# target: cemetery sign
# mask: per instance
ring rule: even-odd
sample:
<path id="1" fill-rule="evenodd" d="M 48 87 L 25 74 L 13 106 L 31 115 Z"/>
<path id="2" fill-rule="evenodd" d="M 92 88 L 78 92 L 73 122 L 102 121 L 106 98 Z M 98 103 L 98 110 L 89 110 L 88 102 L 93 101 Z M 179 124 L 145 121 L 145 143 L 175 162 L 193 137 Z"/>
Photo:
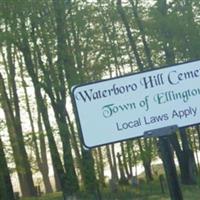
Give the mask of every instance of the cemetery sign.
<path id="1" fill-rule="evenodd" d="M 141 73 L 133 74 L 115 78 L 87 84 L 75 86 L 72 91 L 73 99 L 76 109 L 82 135 L 83 142 L 86 148 L 90 148 L 102 145 L 138 137 L 142 137 L 146 131 L 174 125 L 180 127 L 184 127 L 190 125 L 200 123 L 200 61 L 194 61 L 192 62 L 184 63 L 168 67 L 161 68 L 154 70 Z"/>

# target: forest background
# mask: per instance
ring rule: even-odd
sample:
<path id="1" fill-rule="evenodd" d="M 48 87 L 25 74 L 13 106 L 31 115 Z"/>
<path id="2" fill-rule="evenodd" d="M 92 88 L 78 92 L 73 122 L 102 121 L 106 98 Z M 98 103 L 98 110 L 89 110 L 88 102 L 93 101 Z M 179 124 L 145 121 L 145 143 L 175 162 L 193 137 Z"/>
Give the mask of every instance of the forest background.
<path id="1" fill-rule="evenodd" d="M 93 0 L 0 0 L 0 98 L 1 102 L 0 129 L 0 199 L 14 199 L 13 188 L 19 183 L 17 189 L 23 197 L 37 196 L 36 186 L 40 186 L 45 194 L 60 190 L 65 198 L 76 195 L 80 191 L 91 192 L 98 195 L 99 189 L 107 187 L 108 181 L 104 174 L 109 171 L 113 191 L 118 188 L 118 184 L 124 184 L 130 177 L 137 176 L 137 167 L 139 162 L 143 165 L 146 181 L 151 182 L 158 174 L 152 171 L 152 162 L 159 157 L 156 139 L 138 139 L 105 146 L 86 151 L 81 144 L 71 100 L 71 87 L 77 84 L 134 73 L 193 60 L 200 59 L 200 4 L 198 0 L 123 0 Z M 196 185 L 199 172 L 200 129 L 198 125 L 185 129 L 180 129 L 178 133 L 170 136 L 170 141 L 176 156 L 182 184 L 191 185 Z M 54 176 L 50 181 L 49 172 Z M 15 176 L 17 183 L 13 181 Z"/>

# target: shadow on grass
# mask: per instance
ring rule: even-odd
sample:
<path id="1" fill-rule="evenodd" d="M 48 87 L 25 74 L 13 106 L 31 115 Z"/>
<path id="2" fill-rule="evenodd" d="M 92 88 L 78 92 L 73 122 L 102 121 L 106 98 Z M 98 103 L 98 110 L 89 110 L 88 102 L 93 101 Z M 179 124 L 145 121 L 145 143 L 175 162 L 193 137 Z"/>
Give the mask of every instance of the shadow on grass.
<path id="1" fill-rule="evenodd" d="M 136 187 L 127 186 L 121 187 L 120 187 L 117 192 L 111 193 L 108 188 L 101 190 L 101 194 L 102 200 L 170 200 L 166 183 L 164 184 L 165 192 L 164 194 L 162 193 L 159 181 L 160 180 L 156 179 L 152 182 L 147 184 L 148 183 L 143 183 Z M 182 189 L 184 200 L 199 200 L 200 198 L 200 185 L 198 182 L 198 185 L 192 186 L 183 186 L 181 187 Z M 52 193 L 54 194 L 49 194 L 41 197 L 35 198 L 22 198 L 22 200 L 63 200 L 62 195 L 62 193 Z M 83 193 L 85 192 L 81 192 L 77 194 L 77 200 L 98 200 L 99 198 L 93 194 Z"/>

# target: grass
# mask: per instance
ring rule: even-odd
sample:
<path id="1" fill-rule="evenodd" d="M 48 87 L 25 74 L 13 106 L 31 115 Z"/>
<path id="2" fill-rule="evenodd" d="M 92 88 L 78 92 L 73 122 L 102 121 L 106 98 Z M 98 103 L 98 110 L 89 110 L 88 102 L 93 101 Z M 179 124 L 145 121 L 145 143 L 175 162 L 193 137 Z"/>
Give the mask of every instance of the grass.
<path id="1" fill-rule="evenodd" d="M 62 193 L 60 192 L 55 192 L 57 193 L 48 194 L 41 197 L 34 198 L 36 197 L 30 198 L 22 198 L 22 200 L 62 200 L 63 198 L 62 197 Z"/>
<path id="2" fill-rule="evenodd" d="M 170 200 L 168 189 L 166 181 L 164 181 L 165 194 L 162 193 L 160 183 L 158 178 L 155 178 L 155 180 L 147 184 L 145 181 L 141 181 L 138 187 L 134 187 L 128 186 L 119 187 L 118 191 L 114 192 L 110 192 L 108 188 L 106 188 L 102 190 L 101 191 L 102 200 L 155 200 Z M 181 187 L 183 195 L 183 199 L 186 200 L 199 200 L 200 198 L 200 177 L 198 177 L 198 181 L 197 185 L 191 186 L 185 186 L 181 185 Z M 36 198 L 24 198 L 21 200 L 63 200 L 62 195 L 62 193 L 55 193 L 51 194 Z M 78 194 L 77 195 L 77 200 L 96 200 L 99 199 L 92 194 L 82 192 Z M 163 170 L 161 165 L 157 165 L 156 167 L 155 165 L 153 170 L 157 172 L 157 174 L 162 174 Z M 142 174 L 138 177 L 142 179 L 144 176 L 144 174 Z"/>
<path id="3" fill-rule="evenodd" d="M 154 180 L 154 181 L 148 184 L 146 183 L 142 183 L 139 187 L 135 188 L 131 188 L 130 186 L 122 187 L 116 192 L 112 193 L 107 189 L 105 189 L 101 191 L 102 195 L 102 200 L 154 200 L 170 200 L 170 199 L 167 188 L 165 188 L 165 194 L 162 194 L 159 182 L 158 180 Z M 199 184 L 195 186 L 182 186 L 182 189 L 184 200 L 199 200 L 200 198 L 200 186 Z M 36 198 L 24 198 L 21 200 L 63 200 L 62 195 L 61 193 L 55 193 L 51 194 Z M 91 194 L 81 193 L 80 192 L 77 196 L 77 200 L 94 200 L 98 199 L 98 198 Z"/>

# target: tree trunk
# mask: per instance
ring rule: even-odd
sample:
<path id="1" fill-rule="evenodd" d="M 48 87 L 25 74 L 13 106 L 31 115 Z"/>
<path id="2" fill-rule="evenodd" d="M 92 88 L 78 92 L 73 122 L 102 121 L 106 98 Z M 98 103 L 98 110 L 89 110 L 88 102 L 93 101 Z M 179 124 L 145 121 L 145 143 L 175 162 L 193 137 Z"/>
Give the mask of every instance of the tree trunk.
<path id="1" fill-rule="evenodd" d="M 115 172 L 112 160 L 111 153 L 109 145 L 106 145 L 106 153 L 109 165 L 111 175 L 111 179 L 109 181 L 109 186 L 110 186 L 109 188 L 111 192 L 116 192 L 118 188 L 118 176 Z"/>
<path id="2" fill-rule="evenodd" d="M 133 151 L 133 144 L 132 146 L 133 142 L 134 141 L 127 141 L 126 144 L 127 144 L 127 148 L 128 160 L 128 165 L 130 173 L 131 178 L 133 175 L 133 168 L 132 170 L 133 162 L 133 157 L 132 157 L 134 149 Z"/>
<path id="3" fill-rule="evenodd" d="M 117 154 L 118 163 L 119 167 L 120 177 L 119 182 L 123 184 L 125 184 L 127 180 L 125 176 L 125 174 L 122 162 L 121 157 L 121 156 L 118 152 Z"/>
<path id="4" fill-rule="evenodd" d="M 117 8 L 120 15 L 123 23 L 126 29 L 128 40 L 129 38 L 130 45 L 135 56 L 136 60 L 139 70 L 140 71 L 142 72 L 144 70 L 143 65 L 138 52 L 135 39 L 133 38 L 129 24 L 126 16 L 121 4 L 121 0 L 117 0 Z"/>
<path id="5" fill-rule="evenodd" d="M 162 45 L 163 43 L 163 50 L 165 54 L 165 58 L 166 62 L 167 65 L 174 64 L 175 60 L 175 57 L 172 42 L 172 34 L 169 29 L 168 31 L 166 24 L 162 22 L 160 25 L 160 29 L 161 35 L 163 38 Z M 167 1 L 165 0 L 158 0 L 157 2 L 158 10 L 162 18 L 167 18 L 167 14 L 168 10 Z"/>
<path id="6" fill-rule="evenodd" d="M 197 167 L 196 166 L 193 153 L 189 148 L 187 138 L 185 134 L 181 134 L 181 138 L 183 145 L 183 152 L 181 149 L 176 135 L 172 136 L 171 137 L 171 142 L 176 152 L 177 157 L 178 159 L 181 172 L 181 175 L 182 183 L 187 184 L 194 184 L 195 182 L 194 178 L 195 178 L 193 173 L 197 170 L 193 169 Z M 165 55 L 166 60 L 166 64 L 174 64 L 175 62 L 175 58 L 174 51 L 172 43 L 173 36 L 170 30 L 168 30 L 164 23 L 161 23 L 160 27 L 161 35 L 163 38 L 163 48 Z M 158 11 L 159 11 L 161 16 L 166 18 L 167 16 L 168 9 L 167 2 L 166 0 L 160 0 L 162 1 L 157 1 Z M 183 132 L 183 128 L 179 131 Z"/>
<path id="7" fill-rule="evenodd" d="M 42 136 L 43 134 L 43 133 L 40 126 L 39 129 L 41 153 L 41 157 L 40 154 L 39 149 L 38 147 L 36 134 L 34 126 L 33 119 L 30 106 L 29 104 L 29 100 L 27 91 L 26 86 L 27 85 L 24 78 L 22 66 L 22 61 L 21 63 L 18 61 L 20 64 L 20 73 L 22 81 L 22 85 L 24 90 L 26 106 L 27 108 L 27 112 L 29 117 L 32 133 L 32 138 L 34 146 L 35 153 L 36 159 L 37 164 L 40 171 L 42 175 L 46 193 L 50 193 L 53 191 L 52 189 L 48 175 L 48 167 L 46 155 L 46 145 Z M 45 160 L 43 159 L 46 158 Z"/>
<path id="8" fill-rule="evenodd" d="M 105 187 L 106 186 L 105 182 L 104 173 L 104 164 L 102 150 L 100 147 L 96 150 L 98 151 L 99 163 L 99 176 L 101 187 Z"/>
<path id="9" fill-rule="evenodd" d="M 143 164 L 145 171 L 145 175 L 148 183 L 149 182 L 153 180 L 153 178 L 151 166 L 151 162 L 145 161 L 144 160 Z"/>
<path id="10" fill-rule="evenodd" d="M 47 135 L 52 161 L 55 169 L 58 175 L 62 189 L 64 198 L 66 198 L 70 192 L 69 191 L 68 184 L 66 179 L 66 175 L 64 170 L 62 164 L 58 151 L 49 120 L 48 110 L 47 109 L 41 93 L 40 84 L 35 72 L 32 60 L 31 53 L 26 33 L 25 23 L 23 21 L 23 17 L 21 26 L 22 24 L 23 40 L 21 45 L 20 43 L 18 47 L 22 52 L 24 57 L 26 68 L 30 77 L 31 77 L 34 87 L 36 100 L 38 107 L 42 115 L 43 120 Z"/>
<path id="11" fill-rule="evenodd" d="M 143 148 L 141 139 L 136 140 L 138 141 L 138 143 L 140 151 L 141 157 L 145 171 L 146 178 L 147 182 L 152 181 L 153 179 L 152 171 L 151 166 L 151 159 L 150 154 L 152 153 L 148 152 L 152 149 L 148 148 L 147 147 L 147 139 L 143 139 L 146 141 L 144 141 L 145 145 L 145 148 Z"/>
<path id="12" fill-rule="evenodd" d="M 61 186 L 60 176 L 59 176 L 57 171 L 55 167 L 54 166 L 53 164 L 54 177 L 55 183 L 55 188 L 56 192 L 59 192 L 63 190 Z"/>
<path id="13" fill-rule="evenodd" d="M 137 25 L 139 29 L 143 44 L 144 48 L 144 52 L 147 60 L 148 68 L 152 69 L 154 65 L 153 64 L 151 57 L 152 57 L 151 55 L 151 51 L 149 47 L 146 39 L 146 35 L 142 21 L 139 16 L 138 10 L 137 6 L 138 2 L 137 0 L 136 1 L 134 4 L 134 0 L 129 0 L 130 4 L 131 2 L 134 17 Z"/>
<path id="14" fill-rule="evenodd" d="M 110 170 L 112 180 L 114 178 L 113 169 L 113 167 L 111 155 L 109 145 L 106 145 L 106 153 L 107 157 Z"/>
<path id="15" fill-rule="evenodd" d="M 109 28 L 108 30 L 107 22 L 104 16 L 107 14 L 104 11 L 104 9 L 101 4 L 101 1 L 99 0 L 98 3 L 99 3 L 99 7 L 101 11 L 101 16 L 102 30 L 105 43 L 107 43 L 106 41 L 108 40 L 109 41 L 108 45 L 110 46 L 111 50 L 112 56 L 114 60 L 116 72 L 117 77 L 118 75 L 122 75 L 120 71 L 120 65 L 118 59 L 119 61 L 118 50 L 117 52 L 117 47 L 114 40 L 116 38 L 114 37 L 113 39 L 114 30 L 111 34 L 110 32 Z M 112 24 L 112 29 L 114 29 L 114 27 Z"/>
<path id="16" fill-rule="evenodd" d="M 118 172 L 117 168 L 118 170 L 117 165 L 116 156 L 115 149 L 115 145 L 113 144 L 111 144 L 111 148 L 113 163 L 113 173 L 116 175 L 114 175 L 117 179 L 115 180 L 119 180 L 118 173 Z"/>
<path id="17" fill-rule="evenodd" d="M 181 150 L 180 143 L 179 145 L 178 139 L 176 134 L 174 134 L 170 136 L 170 141 L 176 153 L 179 164 L 181 175 L 181 180 L 183 184 L 195 184 L 195 180 L 193 178 L 195 177 L 191 177 L 191 171 L 194 166 L 189 164 L 191 157 L 191 151 L 189 150 L 185 151 Z M 192 173 L 194 173 L 193 171 Z"/>
<path id="18" fill-rule="evenodd" d="M 20 182 L 21 192 L 22 190 L 22 195 L 26 197 L 30 196 L 34 196 L 37 194 L 36 193 L 33 182 L 31 169 L 29 164 L 28 159 L 25 148 L 21 129 L 21 125 L 16 123 L 18 123 L 19 123 L 19 118 L 17 122 L 16 121 L 16 120 L 13 113 L 10 101 L 8 98 L 5 87 L 4 82 L 4 81 L 1 74 L 0 75 L 0 86 L 1 102 L 4 112 L 7 126 L 11 143 L 12 148 L 17 171 Z"/>
<path id="19" fill-rule="evenodd" d="M 126 156 L 124 144 L 126 143 L 121 142 L 120 146 L 121 144 L 121 148 L 122 158 L 124 170 L 126 174 L 127 179 L 128 178 L 130 174 L 128 168 Z"/>
<path id="20" fill-rule="evenodd" d="M 41 162 L 41 170 L 43 177 L 43 179 L 45 187 L 46 193 L 52 193 L 53 191 L 50 181 L 49 176 L 49 168 L 48 164 L 47 155 L 46 145 L 44 133 L 42 126 L 41 117 L 41 115 L 38 108 L 38 124 L 39 136 L 40 146 Z"/>
<path id="21" fill-rule="evenodd" d="M 82 161 L 84 172 L 83 176 L 84 175 L 83 179 L 84 183 L 84 187 L 86 191 L 94 195 L 94 199 L 97 194 L 98 196 L 99 190 L 98 181 L 97 183 L 94 167 L 94 161 L 90 151 L 82 149 L 82 154 L 83 158 Z"/>
<path id="22" fill-rule="evenodd" d="M 180 128 L 180 133 L 183 149 L 183 159 L 185 159 L 185 168 L 186 170 L 184 175 L 182 175 L 182 176 L 186 177 L 181 180 L 184 182 L 182 183 L 191 185 L 192 184 L 196 184 L 197 182 L 196 178 L 197 176 L 197 169 L 196 165 L 193 151 L 190 149 L 188 140 L 185 128 Z"/>
<path id="23" fill-rule="evenodd" d="M 6 160 L 5 155 L 3 149 L 3 144 L 0 137 L 0 200 L 13 200 L 15 199 L 14 196 L 12 185 L 10 177 L 9 171 Z"/>
<path id="24" fill-rule="evenodd" d="M 194 149 L 194 152 L 196 156 L 197 166 L 197 171 L 198 169 L 197 173 L 199 173 L 200 168 L 199 161 L 198 151 L 196 135 L 195 132 L 196 134 L 195 130 L 196 130 L 193 126 L 192 135 L 193 140 L 192 145 L 192 149 Z"/>

